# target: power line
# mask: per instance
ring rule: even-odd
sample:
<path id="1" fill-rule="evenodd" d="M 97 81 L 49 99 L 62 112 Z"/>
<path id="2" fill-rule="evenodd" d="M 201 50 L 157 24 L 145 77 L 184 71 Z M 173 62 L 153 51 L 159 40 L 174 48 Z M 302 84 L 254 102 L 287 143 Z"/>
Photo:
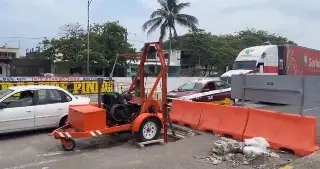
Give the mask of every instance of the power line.
<path id="1" fill-rule="evenodd" d="M 135 39 L 126 39 L 129 41 L 140 42 L 145 43 L 146 41 L 139 40 Z"/>
<path id="2" fill-rule="evenodd" d="M 36 40 L 48 38 L 56 38 L 54 37 L 29 37 L 11 36 L 12 37 L 6 36 L 0 36 L 0 38 L 9 39 L 25 39 Z M 126 40 L 136 42 L 140 42 L 145 43 L 146 41 L 141 40 L 137 39 L 133 39 L 129 38 Z"/>
<path id="3" fill-rule="evenodd" d="M 51 38 L 53 37 L 24 37 L 20 36 L 22 37 L 18 36 L 10 36 L 12 37 L 4 36 L 0 36 L 0 38 L 13 39 L 40 39 Z"/>

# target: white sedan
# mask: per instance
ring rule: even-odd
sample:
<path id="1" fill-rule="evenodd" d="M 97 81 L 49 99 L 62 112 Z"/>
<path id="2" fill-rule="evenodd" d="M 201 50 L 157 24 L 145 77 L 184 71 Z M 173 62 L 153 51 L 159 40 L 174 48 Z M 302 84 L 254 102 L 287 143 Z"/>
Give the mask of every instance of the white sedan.
<path id="1" fill-rule="evenodd" d="M 90 104 L 90 99 L 85 97 L 74 96 L 67 91 L 59 87 L 53 86 L 32 85 L 28 86 L 20 86 L 10 87 L 6 89 L 0 90 L 0 133 L 4 133 L 36 129 L 45 128 L 58 127 L 63 126 L 66 122 L 68 113 L 69 105 L 86 104 Z"/>

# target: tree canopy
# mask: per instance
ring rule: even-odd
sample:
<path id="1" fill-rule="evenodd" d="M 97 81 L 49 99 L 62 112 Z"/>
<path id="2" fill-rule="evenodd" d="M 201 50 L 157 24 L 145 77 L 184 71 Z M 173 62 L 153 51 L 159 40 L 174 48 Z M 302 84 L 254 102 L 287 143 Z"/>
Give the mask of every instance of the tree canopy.
<path id="1" fill-rule="evenodd" d="M 233 34 L 216 35 L 201 29 L 194 29 L 183 35 L 172 38 L 172 49 L 182 50 L 182 54 L 189 55 L 193 63 L 198 64 L 202 67 L 204 75 L 212 70 L 222 74 L 225 70 L 226 66 L 232 67 L 234 60 L 241 50 L 248 47 L 253 46 L 269 44 L 290 44 L 297 45 L 296 43 L 286 38 L 276 34 L 261 30 L 251 29 L 242 30 Z M 41 42 L 40 54 L 35 56 L 45 59 L 49 59 L 53 62 L 64 62 L 68 64 L 68 67 L 80 69 L 84 72 L 87 61 L 87 32 L 81 24 L 77 23 L 70 23 L 61 27 L 60 38 L 46 39 Z M 108 22 L 101 24 L 92 24 L 90 32 L 90 66 L 92 69 L 99 68 L 108 69 L 110 73 L 118 53 L 135 53 L 136 50 L 133 45 L 127 42 L 127 30 L 117 22 Z M 119 59 L 116 65 L 125 67 L 127 63 L 124 59 Z M 162 43 L 164 49 L 169 49 L 169 40 Z"/>
<path id="2" fill-rule="evenodd" d="M 42 53 L 41 57 L 43 58 L 52 60 L 52 62 L 68 62 L 71 68 L 80 68 L 84 71 L 86 66 L 87 60 L 87 31 L 78 23 L 70 23 L 62 26 L 60 32 L 61 36 L 60 38 L 46 39 L 40 43 L 42 47 L 41 49 Z M 93 68 L 97 67 L 102 68 L 110 68 L 114 63 L 117 53 L 123 53 L 134 52 L 135 50 L 132 45 L 127 42 L 127 30 L 117 22 L 107 22 L 102 24 L 92 24 L 90 31 L 90 67 Z M 117 64 L 122 65 L 127 64 L 123 60 L 118 60 Z"/>
<path id="3" fill-rule="evenodd" d="M 253 29 L 249 29 L 238 32 L 234 34 L 218 35 L 214 35 L 201 29 L 197 30 L 191 31 L 183 35 L 178 37 L 179 41 L 175 38 L 173 38 L 172 43 L 172 48 L 180 50 L 196 59 L 197 61 L 204 70 L 204 75 L 208 71 L 214 69 L 220 73 L 224 72 L 226 67 L 227 66 L 231 67 L 235 59 L 241 50 L 248 47 L 262 45 L 271 44 L 275 45 L 284 44 L 290 44 L 297 45 L 296 43 L 286 38 L 273 33 L 270 33 L 266 31 Z M 169 41 L 163 42 L 163 48 L 168 49 L 169 47 Z"/>
<path id="4" fill-rule="evenodd" d="M 174 36 L 178 36 L 176 28 L 176 24 L 195 30 L 197 29 L 198 19 L 193 16 L 181 13 L 182 10 L 190 6 L 190 2 L 184 2 L 178 3 L 177 0 L 157 0 L 160 6 L 160 7 L 151 14 L 150 19 L 143 24 L 142 28 L 144 31 L 148 29 L 147 34 L 150 34 L 160 27 L 160 34 L 159 41 L 161 41 L 162 42 L 167 33 L 168 29 L 169 31 L 169 36 L 170 36 L 169 40 L 170 40 L 172 36 L 172 32 L 173 30 Z"/>

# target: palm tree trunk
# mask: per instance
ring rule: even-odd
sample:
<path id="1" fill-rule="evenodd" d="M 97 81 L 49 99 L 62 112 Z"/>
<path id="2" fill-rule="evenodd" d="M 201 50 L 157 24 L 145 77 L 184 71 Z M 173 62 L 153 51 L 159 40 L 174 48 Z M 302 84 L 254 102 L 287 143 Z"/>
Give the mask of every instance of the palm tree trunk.
<path id="1" fill-rule="evenodd" d="M 172 32 L 170 27 L 169 29 L 169 53 L 168 57 L 167 70 L 167 77 L 169 77 L 169 73 L 170 61 L 171 55 L 172 51 L 171 53 L 172 47 Z"/>

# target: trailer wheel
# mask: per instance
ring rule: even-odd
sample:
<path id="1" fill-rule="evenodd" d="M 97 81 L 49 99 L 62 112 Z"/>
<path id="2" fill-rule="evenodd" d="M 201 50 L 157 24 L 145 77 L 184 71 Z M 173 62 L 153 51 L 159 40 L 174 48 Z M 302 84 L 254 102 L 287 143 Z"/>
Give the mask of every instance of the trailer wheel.
<path id="1" fill-rule="evenodd" d="M 161 123 L 155 118 L 148 118 L 144 120 L 141 125 L 138 132 L 135 132 L 136 140 L 139 142 L 143 142 L 153 140 L 155 140 L 159 138 L 161 130 Z"/>
<path id="2" fill-rule="evenodd" d="M 64 151 L 73 151 L 75 148 L 76 144 L 75 140 L 71 138 L 66 138 L 68 139 L 61 140 L 61 143 L 63 144 L 61 144 Z"/>

